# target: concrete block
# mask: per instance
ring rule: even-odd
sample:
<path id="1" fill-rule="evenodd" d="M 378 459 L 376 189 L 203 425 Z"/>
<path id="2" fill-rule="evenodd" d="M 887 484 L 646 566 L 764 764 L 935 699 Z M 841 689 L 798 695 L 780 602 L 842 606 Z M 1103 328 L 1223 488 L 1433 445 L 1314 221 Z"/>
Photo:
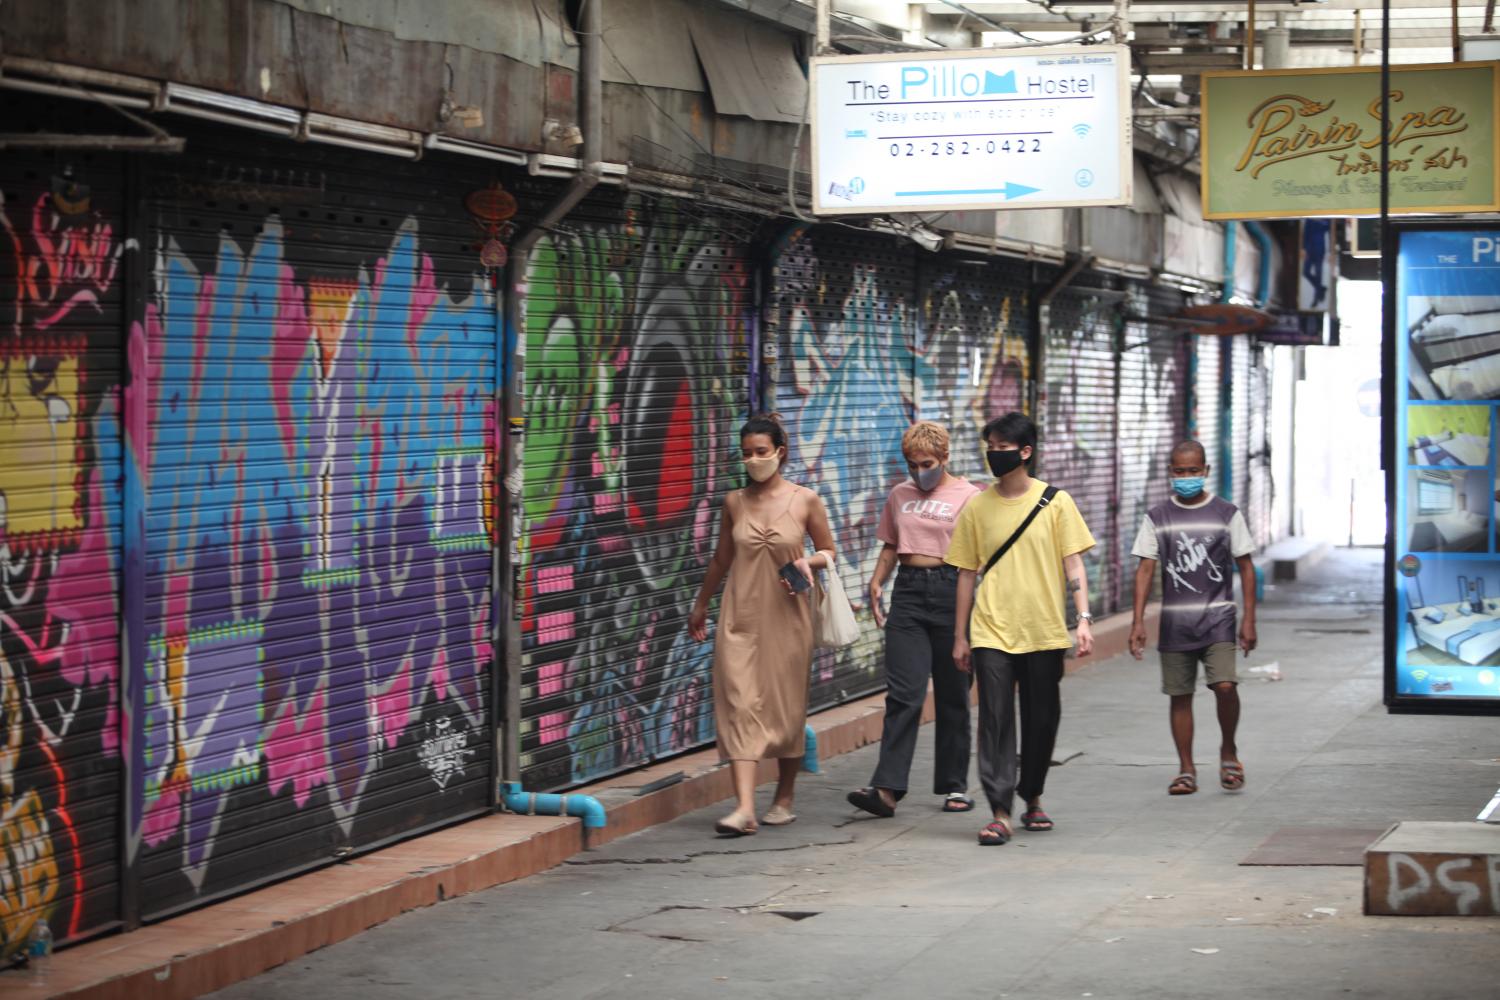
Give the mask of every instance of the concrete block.
<path id="1" fill-rule="evenodd" d="M 1422 916 L 1500 916 L 1500 827 L 1472 822 L 1405 822 L 1396 824 L 1369 847 L 1365 854 L 1365 913 L 1373 915 Z"/>

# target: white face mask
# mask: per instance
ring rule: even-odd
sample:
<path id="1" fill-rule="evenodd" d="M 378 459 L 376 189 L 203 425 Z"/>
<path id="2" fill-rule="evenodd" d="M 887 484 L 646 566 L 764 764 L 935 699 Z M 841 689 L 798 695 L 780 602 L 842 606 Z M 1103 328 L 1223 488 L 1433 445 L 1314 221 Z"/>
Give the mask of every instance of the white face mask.
<path id="1" fill-rule="evenodd" d="M 776 455 L 765 457 L 748 457 L 743 459 L 748 474 L 752 480 L 758 483 L 765 482 L 775 475 L 781 465 L 780 452 Z"/>

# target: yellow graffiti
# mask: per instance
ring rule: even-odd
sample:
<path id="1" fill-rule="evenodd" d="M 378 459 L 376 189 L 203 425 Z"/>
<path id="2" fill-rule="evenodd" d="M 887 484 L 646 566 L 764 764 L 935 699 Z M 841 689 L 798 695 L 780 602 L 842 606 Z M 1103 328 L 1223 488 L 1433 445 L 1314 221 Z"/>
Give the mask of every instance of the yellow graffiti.
<path id="1" fill-rule="evenodd" d="M 15 774 L 23 741 L 23 710 L 19 685 L 8 660 L 0 654 L 0 712 L 4 712 L 0 737 L 0 851 L 4 852 L 0 870 L 0 953 L 10 954 L 25 942 L 36 920 L 45 914 L 57 898 L 60 873 L 54 855 L 51 833 L 40 797 L 33 789 L 16 796 Z"/>
<path id="2" fill-rule="evenodd" d="M 0 435 L 0 467 L 7 471 L 0 489 L 6 535 L 13 540 L 30 537 L 56 544 L 58 534 L 81 531 L 79 485 L 81 473 L 78 454 L 79 360 L 75 353 L 61 357 L 15 353 L 0 361 L 0 423 L 5 429 Z"/>

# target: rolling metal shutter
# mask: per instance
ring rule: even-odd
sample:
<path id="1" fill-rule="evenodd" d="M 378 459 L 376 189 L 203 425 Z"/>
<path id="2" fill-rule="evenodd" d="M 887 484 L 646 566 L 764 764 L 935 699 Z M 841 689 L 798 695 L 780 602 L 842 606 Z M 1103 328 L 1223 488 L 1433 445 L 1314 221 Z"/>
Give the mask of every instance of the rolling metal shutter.
<path id="1" fill-rule="evenodd" d="M 1231 500 L 1243 510 L 1248 510 L 1250 449 L 1251 436 L 1250 403 L 1252 380 L 1251 347 L 1247 336 L 1230 337 L 1232 374 L 1229 387 L 1232 418 L 1232 433 L 1233 483 Z"/>
<path id="2" fill-rule="evenodd" d="M 1209 487 L 1216 495 L 1225 496 L 1230 458 L 1222 452 L 1224 409 L 1221 402 L 1222 384 L 1221 356 L 1224 339 L 1211 335 L 1189 336 L 1193 400 L 1188 433 L 1202 444 L 1212 471 L 1209 478 Z"/>
<path id="3" fill-rule="evenodd" d="M 123 790 L 119 735 L 120 591 L 123 469 L 120 402 L 125 314 L 123 169 L 117 157 L 87 153 L 38 156 L 9 152 L 0 158 L 0 448 L 0 714 L 0 833 L 5 860 L 0 869 L 0 961 L 21 951 L 38 917 L 44 917 L 59 943 L 97 931 L 118 920 Z M 10 95 L 5 98 L 15 124 L 34 107 Z M 52 124 L 58 118 L 43 114 L 16 131 Z"/>
<path id="4" fill-rule="evenodd" d="M 915 384 L 917 418 L 939 422 L 949 428 L 951 439 L 950 471 L 984 485 L 991 480 L 979 435 L 986 422 L 1009 411 L 1029 411 L 1030 345 L 1029 265 L 1013 260 L 973 261 L 944 256 L 929 264 L 924 254 L 920 271 L 921 307 Z"/>
<path id="5" fill-rule="evenodd" d="M 1137 322 L 1126 325 L 1120 368 L 1119 443 L 1120 508 L 1115 606 L 1118 610 L 1131 607 L 1133 599 L 1133 571 L 1136 561 L 1130 554 L 1138 528 L 1147 510 L 1168 498 L 1170 490 L 1165 470 L 1172 447 L 1186 436 L 1188 401 L 1188 339 L 1162 327 Z M 1162 317 L 1175 315 L 1185 304 L 1182 294 L 1170 289 L 1132 284 L 1126 311 L 1133 316 Z"/>
<path id="6" fill-rule="evenodd" d="M 899 442 L 910 422 L 913 391 L 915 247 L 907 240 L 820 226 L 795 239 L 779 257 L 772 293 L 780 340 L 776 407 L 787 424 L 791 454 L 786 473 L 789 479 L 817 491 L 827 507 L 833 533 L 840 552 L 839 572 L 863 627 L 863 636 L 848 648 L 815 656 L 810 705 L 819 708 L 880 688 L 883 683 L 883 641 L 870 616 L 864 589 L 879 551 L 874 532 L 889 489 L 908 475 Z"/>
<path id="7" fill-rule="evenodd" d="M 1116 304 L 1113 297 L 1092 297 L 1087 287 L 1069 285 L 1052 303 L 1050 328 L 1045 346 L 1046 401 L 1040 431 L 1038 477 L 1069 492 L 1098 544 L 1085 555 L 1093 613 L 1101 615 L 1115 611 L 1119 527 L 1117 523 L 1118 470 L 1117 451 L 1119 389 L 1116 344 Z"/>
<path id="8" fill-rule="evenodd" d="M 722 497 L 745 482 L 736 433 L 746 416 L 753 289 L 746 220 L 700 211 L 686 200 L 612 196 L 592 197 L 568 217 L 565 234 L 544 238 L 531 255 L 524 332 L 527 347 L 523 562 L 522 776 L 526 788 L 547 789 L 578 783 L 710 742 L 715 738 L 710 670 L 713 643 L 692 643 L 685 621 L 717 537 Z"/>
<path id="9" fill-rule="evenodd" d="M 463 198 L 495 175 L 434 156 L 411 166 L 383 158 L 207 132 L 189 138 L 189 157 L 161 165 L 151 185 L 153 285 L 147 326 L 152 364 L 146 616 L 145 711 L 139 736 L 143 754 L 142 897 L 149 918 L 485 810 L 492 795 L 491 558 L 497 308 Z"/>
<path id="10" fill-rule="evenodd" d="M 1268 545 L 1273 541 L 1272 516 L 1274 493 L 1270 432 L 1271 381 L 1264 348 L 1256 348 L 1253 353 L 1248 394 L 1249 422 L 1248 495 L 1245 510 L 1247 523 L 1258 548 Z"/>

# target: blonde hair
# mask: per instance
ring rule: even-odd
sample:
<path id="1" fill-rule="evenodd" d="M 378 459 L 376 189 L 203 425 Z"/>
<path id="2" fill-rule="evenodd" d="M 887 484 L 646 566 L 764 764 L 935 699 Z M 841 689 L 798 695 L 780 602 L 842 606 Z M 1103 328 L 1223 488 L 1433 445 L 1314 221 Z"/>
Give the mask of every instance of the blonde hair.
<path id="1" fill-rule="evenodd" d="M 922 421 L 914 424 L 904 433 L 901 444 L 902 453 L 908 460 L 918 453 L 931 455 L 941 461 L 947 461 L 950 453 L 950 440 L 948 431 L 942 425 L 928 421 Z"/>

